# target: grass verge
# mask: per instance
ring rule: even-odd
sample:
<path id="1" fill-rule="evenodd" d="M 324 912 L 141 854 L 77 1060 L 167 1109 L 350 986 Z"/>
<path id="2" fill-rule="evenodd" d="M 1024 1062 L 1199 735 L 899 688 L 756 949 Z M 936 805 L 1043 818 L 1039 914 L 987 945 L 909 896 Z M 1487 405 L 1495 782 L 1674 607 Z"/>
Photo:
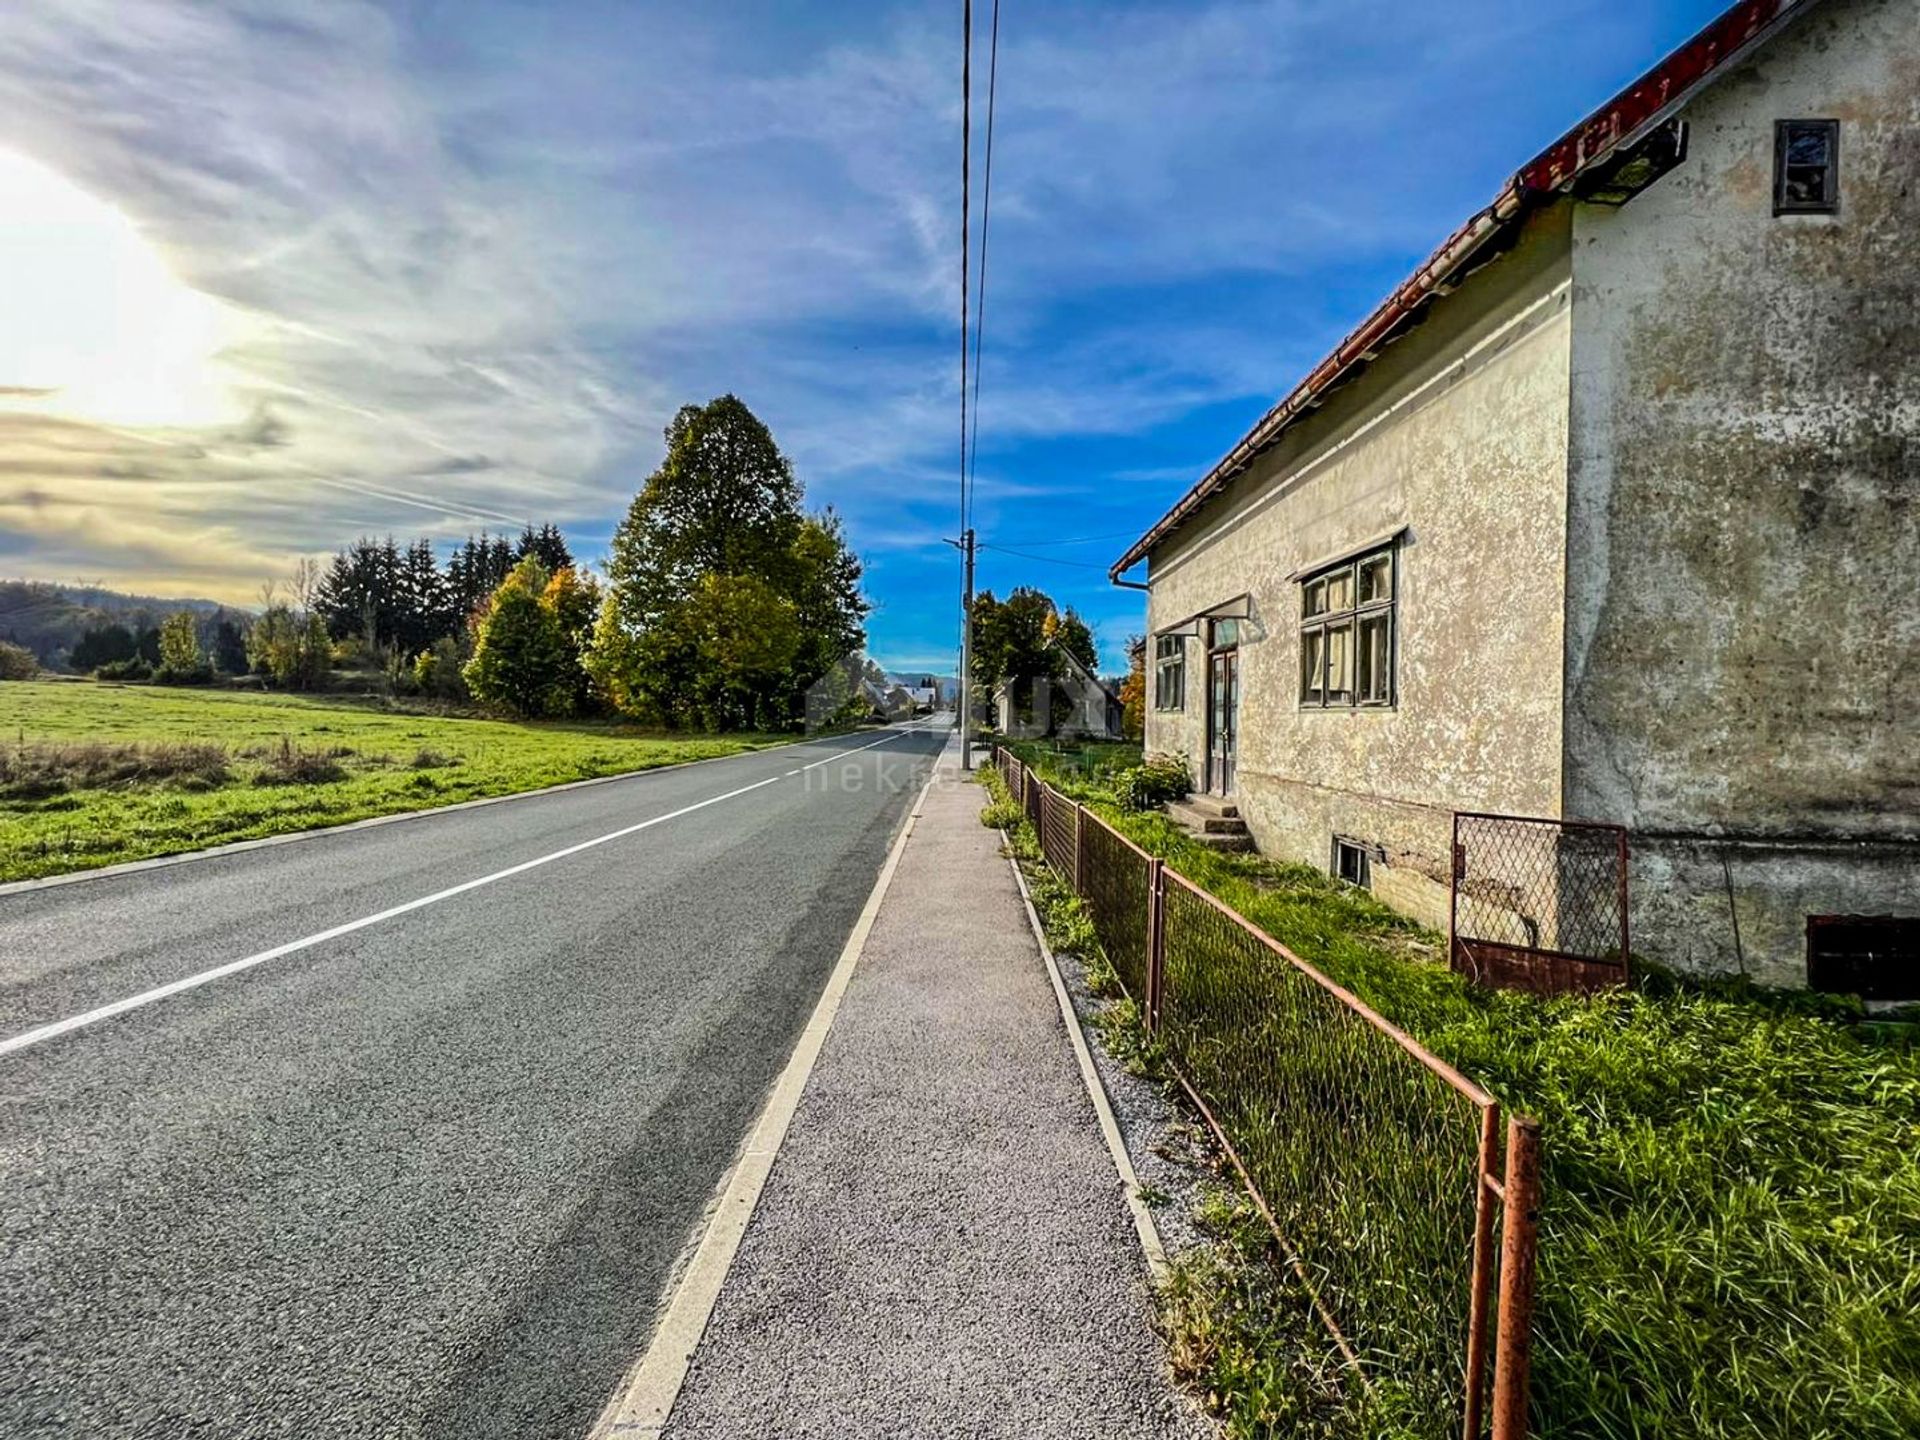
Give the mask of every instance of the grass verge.
<path id="1" fill-rule="evenodd" d="M 1441 938 L 1311 868 L 1206 851 L 1163 817 L 1122 810 L 1108 781 L 1125 756 L 1100 754 L 1063 767 L 1035 746 L 1025 756 L 1063 789 L 1356 993 L 1498 1096 L 1543 1120 L 1546 1140 L 1534 1389 L 1533 1432 L 1546 1437 L 1886 1437 L 1920 1435 L 1920 1051 L 1856 1024 L 1856 1008 L 1827 997 L 1681 985 L 1653 971 L 1637 990 L 1551 1000 L 1471 988 L 1440 965 Z M 1213 1297 L 1218 1320 L 1257 1358 L 1222 1360 L 1209 1378 L 1236 1434 L 1314 1434 L 1317 1409 L 1281 1423 L 1265 1376 L 1300 1376 L 1283 1306 L 1256 1324 L 1262 1306 L 1279 1305 L 1230 1269 L 1192 1292 Z M 1343 1420 L 1350 1433 L 1377 1433 L 1377 1424 Z"/>
<path id="2" fill-rule="evenodd" d="M 671 736 L 605 723 L 524 723 L 412 713 L 336 698 L 177 690 L 79 682 L 10 682 L 0 686 L 0 881 L 32 878 L 374 817 L 752 750 L 794 738 L 767 735 Z"/>

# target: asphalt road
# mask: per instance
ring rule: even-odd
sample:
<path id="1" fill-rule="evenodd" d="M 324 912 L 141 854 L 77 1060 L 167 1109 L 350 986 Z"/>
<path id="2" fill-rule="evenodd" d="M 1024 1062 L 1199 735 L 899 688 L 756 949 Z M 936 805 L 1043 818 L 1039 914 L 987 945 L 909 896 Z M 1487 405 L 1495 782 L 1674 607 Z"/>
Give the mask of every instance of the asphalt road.
<path id="1" fill-rule="evenodd" d="M 116 876 L 0 895 L 0 1435 L 27 1436 L 582 1436 L 646 1338 L 670 1271 L 798 1034 L 946 731 L 841 738 Z M 328 931 L 330 938 L 43 1039 L 22 1039 L 116 1003 Z M 585 848 L 355 928 L 361 921 L 579 845 Z"/>

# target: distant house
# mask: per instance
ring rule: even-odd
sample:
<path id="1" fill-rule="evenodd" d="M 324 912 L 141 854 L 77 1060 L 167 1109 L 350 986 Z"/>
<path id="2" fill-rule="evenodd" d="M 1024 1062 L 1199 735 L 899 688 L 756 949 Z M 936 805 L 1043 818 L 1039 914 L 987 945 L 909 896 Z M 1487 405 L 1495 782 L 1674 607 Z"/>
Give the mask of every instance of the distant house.
<path id="1" fill-rule="evenodd" d="M 871 679 L 863 677 L 859 682 L 860 693 L 866 704 L 868 719 L 888 719 L 889 702 L 887 687 Z"/>
<path id="2" fill-rule="evenodd" d="M 1233 797 L 1263 850 L 1338 870 L 1427 922 L 1446 924 L 1456 809 L 1616 821 L 1631 829 L 1633 948 L 1677 967 L 1920 999 L 1920 471 L 1920 5 L 1911 0 L 1746 0 L 1529 162 L 1180 499 L 1112 568 L 1148 567 L 1148 748 L 1190 756 L 1196 786 Z"/>
<path id="3" fill-rule="evenodd" d="M 1117 696 L 1075 656 L 1062 649 L 1066 673 L 1059 686 L 1072 701 L 1071 713 L 1051 732 L 1067 738 L 1119 739 L 1122 733 L 1121 703 Z M 1036 694 L 1027 707 L 1030 713 L 1022 717 L 1017 682 L 1005 680 L 995 688 L 992 699 L 996 729 L 1002 734 L 1015 739 L 1035 738 L 1049 733 L 1051 706 L 1044 696 Z"/>

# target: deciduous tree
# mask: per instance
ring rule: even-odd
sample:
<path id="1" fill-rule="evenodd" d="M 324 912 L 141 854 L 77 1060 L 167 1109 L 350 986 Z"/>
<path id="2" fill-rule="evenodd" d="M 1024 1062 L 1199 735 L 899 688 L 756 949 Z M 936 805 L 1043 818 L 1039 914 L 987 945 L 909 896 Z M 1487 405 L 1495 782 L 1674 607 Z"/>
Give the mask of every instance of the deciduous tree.
<path id="1" fill-rule="evenodd" d="M 537 559 L 529 557 L 514 568 L 478 613 L 474 627 L 474 653 L 464 668 L 465 681 L 475 698 L 522 716 L 545 716 L 566 703 L 565 646 L 553 614 L 541 601 L 550 579 Z"/>
<path id="2" fill-rule="evenodd" d="M 621 711 L 669 724 L 724 728 L 794 724 L 802 718 L 806 692 L 840 657 L 862 646 L 867 603 L 859 590 L 861 570 L 832 511 L 811 518 L 801 511 L 802 487 L 767 429 L 735 396 L 681 409 L 666 430 L 667 456 L 636 498 L 614 536 L 608 569 L 611 582 L 587 662 L 600 689 Z"/>

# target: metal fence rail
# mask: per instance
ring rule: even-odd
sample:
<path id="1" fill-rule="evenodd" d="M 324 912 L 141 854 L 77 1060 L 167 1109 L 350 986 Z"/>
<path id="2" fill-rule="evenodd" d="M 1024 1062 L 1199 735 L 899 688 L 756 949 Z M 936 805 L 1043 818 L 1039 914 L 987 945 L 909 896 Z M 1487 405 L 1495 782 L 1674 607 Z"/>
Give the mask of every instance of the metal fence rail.
<path id="1" fill-rule="evenodd" d="M 1520 1440 L 1525 1435 L 1537 1199 L 1537 1126 L 1515 1117 L 1503 1129 L 1494 1099 L 1256 926 L 1043 782 L 1005 749 L 995 760 L 1035 821 L 1047 862 L 1082 895 L 1111 964 L 1160 1040 L 1175 1075 L 1224 1146 L 1317 1308 L 1332 1343 L 1360 1385 L 1389 1385 L 1421 1417 L 1418 1434 Z"/>
<path id="2" fill-rule="evenodd" d="M 1623 826 L 1468 812 L 1454 816 L 1450 964 L 1477 982 L 1549 994 L 1588 991 L 1629 982 L 1628 837 Z"/>

